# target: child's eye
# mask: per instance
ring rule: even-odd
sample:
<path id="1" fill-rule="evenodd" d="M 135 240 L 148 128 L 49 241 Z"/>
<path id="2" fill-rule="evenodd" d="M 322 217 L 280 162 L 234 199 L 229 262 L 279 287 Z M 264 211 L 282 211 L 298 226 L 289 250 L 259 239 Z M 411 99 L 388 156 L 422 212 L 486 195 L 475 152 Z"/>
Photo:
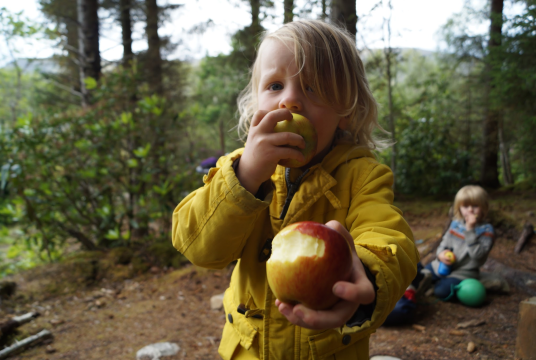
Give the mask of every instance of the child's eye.
<path id="1" fill-rule="evenodd" d="M 307 91 L 315 93 L 314 92 L 314 90 L 311 86 L 307 85 L 306 88 Z"/>
<path id="2" fill-rule="evenodd" d="M 284 87 L 280 84 L 274 83 L 276 84 L 272 84 L 269 86 L 269 90 L 276 91 L 284 89 L 282 88 Z"/>

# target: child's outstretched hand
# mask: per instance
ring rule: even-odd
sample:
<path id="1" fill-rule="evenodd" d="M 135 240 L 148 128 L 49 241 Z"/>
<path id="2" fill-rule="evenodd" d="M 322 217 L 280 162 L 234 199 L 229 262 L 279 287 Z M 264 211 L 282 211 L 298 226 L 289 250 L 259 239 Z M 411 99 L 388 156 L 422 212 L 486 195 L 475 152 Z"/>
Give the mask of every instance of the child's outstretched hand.
<path id="1" fill-rule="evenodd" d="M 294 306 L 280 301 L 276 299 L 275 303 L 281 313 L 293 324 L 306 328 L 319 330 L 336 328 L 342 326 L 353 316 L 357 309 L 362 304 L 370 304 L 375 298 L 376 294 L 373 286 L 367 277 L 363 266 L 356 253 L 352 237 L 348 231 L 337 221 L 333 220 L 326 223 L 326 225 L 342 234 L 351 245 L 353 260 L 353 270 L 352 277 L 349 282 L 341 281 L 337 282 L 333 288 L 333 293 L 342 299 L 330 309 L 317 311 L 306 307 L 300 304 Z"/>
<path id="2" fill-rule="evenodd" d="M 279 110 L 268 111 L 260 110 L 255 113 L 252 119 L 245 148 L 240 160 L 237 173 L 237 177 L 244 188 L 253 194 L 255 194 L 262 183 L 268 180 L 274 172 L 279 161 L 283 159 L 295 159 L 299 161 L 304 161 L 303 153 L 289 146 L 301 148 L 305 148 L 305 141 L 302 136 L 289 132 L 275 133 L 274 129 L 278 121 L 288 120 L 292 120 L 292 113 L 287 109 L 277 109 Z"/>

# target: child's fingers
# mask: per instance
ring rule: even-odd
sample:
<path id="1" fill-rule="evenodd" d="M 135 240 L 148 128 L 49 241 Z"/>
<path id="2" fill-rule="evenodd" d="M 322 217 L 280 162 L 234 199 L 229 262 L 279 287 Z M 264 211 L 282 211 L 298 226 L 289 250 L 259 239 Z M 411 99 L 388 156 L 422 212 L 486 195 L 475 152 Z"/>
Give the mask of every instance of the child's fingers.
<path id="1" fill-rule="evenodd" d="M 346 242 L 348 242 L 353 253 L 356 253 L 354 241 L 353 237 L 351 235 L 341 223 L 335 220 L 330 220 L 332 221 L 328 221 L 325 225 L 335 230 L 345 237 L 344 238 L 348 241 Z"/>
<path id="2" fill-rule="evenodd" d="M 272 133 L 277 123 L 284 120 L 292 120 L 292 113 L 287 109 L 278 109 L 265 113 L 262 117 L 257 123 L 258 130 L 264 133 Z M 261 111 L 257 111 L 258 114 Z"/>
<path id="3" fill-rule="evenodd" d="M 375 296 L 375 292 L 373 287 L 370 281 L 361 281 L 357 283 L 353 283 L 340 281 L 334 285 L 333 289 L 333 293 L 337 296 L 344 300 L 354 303 L 361 304 L 369 304 L 374 300 Z"/>
<path id="4" fill-rule="evenodd" d="M 280 159 L 294 159 L 302 163 L 305 159 L 304 155 L 299 151 L 293 148 L 289 147 L 282 146 L 280 147 L 276 147 L 274 148 L 272 153 L 275 158 Z"/>
<path id="5" fill-rule="evenodd" d="M 304 138 L 300 135 L 294 133 L 288 132 L 283 132 L 281 133 L 271 134 L 272 141 L 275 146 L 292 146 L 300 148 L 305 148 L 305 142 Z"/>
<path id="6" fill-rule="evenodd" d="M 263 110 L 259 110 L 254 113 L 254 114 L 251 121 L 251 127 L 253 127 L 257 126 L 266 115 L 270 111 Z"/>
<path id="7" fill-rule="evenodd" d="M 354 314 L 358 307 L 357 304 L 345 301 L 341 301 L 332 308 L 330 310 L 320 311 L 310 309 L 302 305 L 296 305 L 292 310 L 292 314 L 288 315 L 287 319 L 294 323 L 291 319 L 296 321 L 296 325 L 307 328 L 314 329 L 327 329 L 340 327 Z"/>

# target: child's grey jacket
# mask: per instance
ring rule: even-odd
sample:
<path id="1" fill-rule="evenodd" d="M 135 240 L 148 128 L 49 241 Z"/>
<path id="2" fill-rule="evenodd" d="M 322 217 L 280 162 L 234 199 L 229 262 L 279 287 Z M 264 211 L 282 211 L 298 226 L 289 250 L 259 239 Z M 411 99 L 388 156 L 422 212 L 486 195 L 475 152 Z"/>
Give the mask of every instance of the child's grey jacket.
<path id="1" fill-rule="evenodd" d="M 453 220 L 447 232 L 444 236 L 437 250 L 436 254 L 440 254 L 443 250 L 448 249 L 452 251 L 456 256 L 456 260 L 452 266 L 452 270 L 448 277 L 453 277 L 461 279 L 474 278 L 479 279 L 479 268 L 485 263 L 493 244 L 494 236 L 494 230 L 491 224 L 479 224 L 472 230 L 467 230 L 464 221 Z M 432 263 L 432 267 L 436 275 L 439 276 L 438 271 L 440 261 L 436 258 Z"/>

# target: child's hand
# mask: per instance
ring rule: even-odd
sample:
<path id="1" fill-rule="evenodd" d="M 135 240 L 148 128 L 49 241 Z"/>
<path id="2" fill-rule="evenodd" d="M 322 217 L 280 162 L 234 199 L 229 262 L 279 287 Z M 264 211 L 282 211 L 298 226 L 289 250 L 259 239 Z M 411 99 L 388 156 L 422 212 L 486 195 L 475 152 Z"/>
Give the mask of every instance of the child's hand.
<path id="1" fill-rule="evenodd" d="M 269 179 L 274 172 L 278 163 L 282 159 L 295 159 L 299 161 L 304 161 L 303 154 L 299 151 L 288 146 L 304 148 L 305 144 L 303 137 L 297 134 L 287 132 L 279 133 L 274 133 L 274 129 L 278 121 L 288 120 L 292 120 L 292 113 L 287 109 L 279 109 L 270 112 L 261 110 L 257 111 L 253 116 L 248 135 L 247 142 L 238 167 L 237 176 L 242 185 L 251 193 L 255 194 L 262 183 Z"/>
<path id="2" fill-rule="evenodd" d="M 468 213 L 465 217 L 466 227 L 467 230 L 473 230 L 477 221 L 477 215 L 471 212 L 472 213 Z"/>
<path id="3" fill-rule="evenodd" d="M 277 299 L 275 303 L 281 313 L 293 324 L 306 328 L 322 330 L 336 328 L 342 326 L 353 316 L 360 304 L 370 304 L 375 298 L 375 291 L 373 286 L 367 277 L 363 266 L 356 253 L 352 237 L 348 231 L 337 221 L 329 221 L 326 225 L 342 234 L 351 245 L 353 257 L 353 272 L 352 277 L 349 282 L 340 281 L 335 284 L 333 288 L 333 293 L 342 299 L 330 309 L 318 311 L 307 308 L 300 304 L 293 306 L 282 302 Z"/>
<path id="4" fill-rule="evenodd" d="M 446 256 L 446 253 L 450 252 L 450 250 L 444 250 L 440 253 L 439 253 L 437 257 L 438 257 L 439 261 L 440 261 L 447 265 L 452 265 L 453 263 L 453 262 L 450 258 Z"/>

